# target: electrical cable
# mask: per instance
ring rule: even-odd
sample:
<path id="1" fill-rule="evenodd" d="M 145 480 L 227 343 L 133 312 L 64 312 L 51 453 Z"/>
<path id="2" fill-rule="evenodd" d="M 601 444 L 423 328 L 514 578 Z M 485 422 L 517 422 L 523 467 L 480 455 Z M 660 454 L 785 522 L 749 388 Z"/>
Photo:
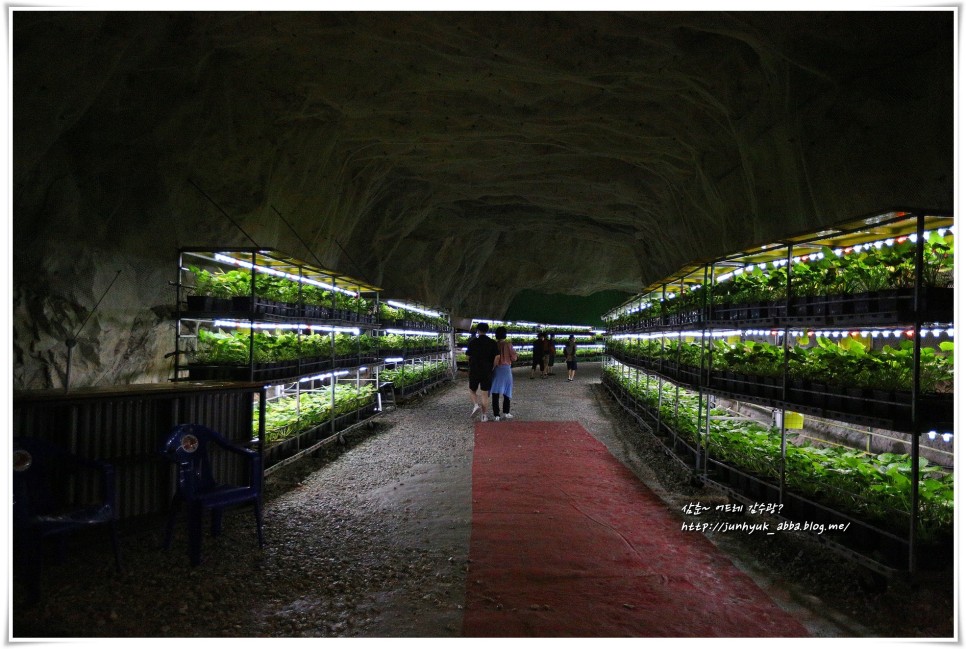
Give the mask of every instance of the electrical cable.
<path id="1" fill-rule="evenodd" d="M 259 244 L 237 223 L 232 219 L 230 215 L 192 180 L 189 177 L 188 182 L 194 187 L 210 202 L 224 215 L 226 219 L 240 231 L 241 231 L 256 248 L 260 248 Z"/>

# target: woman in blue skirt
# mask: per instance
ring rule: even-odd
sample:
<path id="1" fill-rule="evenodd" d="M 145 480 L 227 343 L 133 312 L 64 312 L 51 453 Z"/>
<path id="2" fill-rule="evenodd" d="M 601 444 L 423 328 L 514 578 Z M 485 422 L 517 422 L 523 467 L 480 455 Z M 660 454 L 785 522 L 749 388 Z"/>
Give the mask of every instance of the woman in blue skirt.
<path id="1" fill-rule="evenodd" d="M 498 353 L 494 358 L 494 367 L 492 385 L 490 391 L 494 418 L 495 422 L 501 420 L 501 414 L 499 406 L 499 396 L 503 395 L 502 419 L 510 419 L 514 416 L 510 412 L 510 403 L 512 395 L 513 378 L 512 373 L 512 365 L 517 359 L 517 354 L 512 345 L 506 338 L 507 334 L 507 328 L 502 326 L 496 329 L 496 338 Z"/>

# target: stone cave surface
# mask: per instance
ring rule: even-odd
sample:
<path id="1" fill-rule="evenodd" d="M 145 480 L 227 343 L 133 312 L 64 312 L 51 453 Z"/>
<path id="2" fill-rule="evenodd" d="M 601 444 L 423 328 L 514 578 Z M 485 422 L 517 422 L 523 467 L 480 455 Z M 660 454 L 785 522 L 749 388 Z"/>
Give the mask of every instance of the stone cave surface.
<path id="1" fill-rule="evenodd" d="M 501 317 L 521 291 L 579 296 L 614 290 L 634 293 L 686 263 L 896 207 L 952 211 L 954 183 L 954 13 L 946 11 L 466 12 L 161 12 L 18 10 L 11 15 L 13 387 L 56 388 L 64 383 L 65 341 L 83 325 L 74 354 L 73 381 L 85 386 L 164 380 L 170 377 L 177 252 L 183 246 L 269 247 L 380 286 L 384 295 L 445 309 L 456 317 Z"/>

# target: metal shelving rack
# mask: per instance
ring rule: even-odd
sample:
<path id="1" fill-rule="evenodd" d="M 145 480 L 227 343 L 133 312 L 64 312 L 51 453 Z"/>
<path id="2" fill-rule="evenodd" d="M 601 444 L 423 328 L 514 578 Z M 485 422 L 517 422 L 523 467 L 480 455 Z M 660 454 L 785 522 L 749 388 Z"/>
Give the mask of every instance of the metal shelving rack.
<path id="1" fill-rule="evenodd" d="M 952 439 L 952 398 L 927 399 L 920 392 L 920 358 L 925 334 L 953 335 L 952 287 L 927 286 L 924 280 L 924 244 L 927 232 L 953 232 L 953 219 L 949 215 L 917 210 L 893 210 L 713 259 L 700 260 L 645 288 L 641 293 L 604 316 L 614 322 L 622 314 L 643 313 L 631 322 L 615 323 L 608 336 L 650 336 L 660 339 L 663 352 L 669 338 L 701 340 L 701 366 L 684 368 L 675 362 L 629 363 L 660 381 L 696 391 L 699 401 L 698 430 L 708 435 L 712 403 L 717 399 L 730 399 L 773 409 L 781 435 L 781 477 L 775 494 L 780 501 L 785 498 L 786 413 L 797 412 L 831 420 L 896 430 L 907 436 L 912 461 L 911 494 L 908 534 L 902 541 L 908 545 L 907 568 L 911 574 L 917 571 L 917 557 L 920 438 L 925 434 Z M 788 373 L 788 347 L 796 337 L 809 332 L 833 332 L 839 335 L 862 332 L 885 333 L 914 341 L 913 386 L 907 402 L 869 400 L 864 409 L 861 401 L 844 399 L 809 402 L 794 387 Z M 836 249 L 845 254 L 872 246 L 888 245 L 905 240 L 915 241 L 915 276 L 913 286 L 897 292 L 873 296 L 829 295 L 813 298 L 795 297 L 791 273 L 787 273 L 784 299 L 767 303 L 712 305 L 708 289 L 739 274 L 819 260 L 824 250 Z M 731 383 L 712 371 L 712 338 L 716 336 L 768 339 L 782 346 L 786 363 L 780 381 L 771 385 Z M 714 464 L 703 445 L 687 450 L 693 457 L 692 471 L 703 480 L 714 482 L 708 468 Z M 689 310 L 674 312 L 667 306 L 702 287 L 701 299 Z M 890 571 L 884 566 L 846 548 L 836 548 L 871 567 Z M 659 431 L 665 428 L 658 409 L 657 420 L 647 424 Z M 667 431 L 678 445 L 674 431 Z M 877 300 L 872 308 L 867 300 Z"/>
<path id="2" fill-rule="evenodd" d="M 303 393 L 331 392 L 331 417 L 324 423 L 296 433 L 267 448 L 263 420 L 257 424 L 257 446 L 263 450 L 267 474 L 337 439 L 395 405 L 392 388 L 380 379 L 382 371 L 396 362 L 376 342 L 386 333 L 396 333 L 394 327 L 412 325 L 405 321 L 382 322 L 379 317 L 381 289 L 361 280 L 317 267 L 271 249 L 190 247 L 179 250 L 176 308 L 174 382 L 246 381 L 264 384 L 269 404 L 280 399 L 294 399 L 298 411 Z M 260 330 L 293 332 L 300 343 L 311 334 L 329 335 L 329 354 L 266 365 L 255 361 L 255 333 Z M 228 329 L 237 328 L 249 331 L 247 362 L 226 366 L 206 366 L 186 362 L 197 349 L 199 331 L 204 328 Z M 189 264 L 202 268 L 248 270 L 250 283 L 246 293 L 212 303 L 192 294 Z M 335 417 L 337 385 L 348 383 L 356 385 L 371 384 L 375 389 L 374 406 L 365 405 L 355 412 Z M 297 289 L 294 302 L 273 302 L 258 294 L 255 281 L 259 273 L 286 279 Z M 331 302 L 311 303 L 304 298 L 304 286 L 317 286 L 332 296 Z M 337 335 L 352 335 L 357 342 L 353 352 L 337 353 Z M 446 323 L 441 330 L 431 333 L 425 328 L 398 331 L 405 337 L 448 334 L 448 317 Z M 339 293 L 365 298 L 366 308 L 356 299 L 356 308 L 345 308 L 338 298 Z M 438 344 L 430 353 L 453 358 L 451 341 L 443 351 Z M 399 307 L 427 314 L 428 310 L 412 304 L 393 303 Z M 363 335 L 375 337 L 376 344 L 363 348 Z M 402 352 L 407 361 L 422 355 L 417 352 Z"/>
<path id="3" fill-rule="evenodd" d="M 269 447 L 266 443 L 264 414 L 256 425 L 258 439 L 253 441 L 264 455 L 265 475 L 337 438 L 381 411 L 354 413 L 356 422 L 337 421 L 335 414 L 336 388 L 339 379 L 379 384 L 379 364 L 361 348 L 360 332 L 372 332 L 379 326 L 373 313 L 343 308 L 337 298 L 339 293 L 368 298 L 377 310 L 380 289 L 360 280 L 316 267 L 272 249 L 188 247 L 179 250 L 176 308 L 174 381 L 244 380 L 263 384 L 268 404 L 283 398 L 299 399 L 307 380 L 316 391 L 324 386 L 330 392 L 332 413 L 329 421 Z M 266 367 L 255 360 L 255 335 L 257 330 L 294 332 L 299 342 L 308 334 L 328 334 L 330 356 L 273 363 Z M 248 363 L 217 367 L 192 365 L 184 360 L 197 350 L 199 331 L 205 327 L 221 329 L 248 329 Z M 250 283 L 248 293 L 214 301 L 193 294 L 188 264 L 208 268 L 249 271 Z M 297 290 L 295 302 L 270 301 L 257 293 L 256 284 L 258 273 L 289 280 Z M 336 334 L 352 334 L 360 341 L 354 355 L 338 355 L 336 348 Z M 309 285 L 320 287 L 333 297 L 330 304 L 310 304 L 303 297 L 303 288 Z"/>

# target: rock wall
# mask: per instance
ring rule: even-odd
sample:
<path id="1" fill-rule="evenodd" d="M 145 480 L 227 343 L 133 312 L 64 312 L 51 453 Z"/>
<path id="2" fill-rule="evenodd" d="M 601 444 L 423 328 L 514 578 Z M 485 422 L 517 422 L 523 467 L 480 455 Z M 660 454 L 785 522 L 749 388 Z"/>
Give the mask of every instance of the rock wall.
<path id="1" fill-rule="evenodd" d="M 501 317 L 519 290 L 586 296 L 601 290 L 634 291 L 685 263 L 786 234 L 896 206 L 950 209 L 953 192 L 953 14 L 946 12 L 645 13 L 129 12 L 15 11 L 13 18 L 14 387 L 58 387 L 63 384 L 64 340 L 87 318 L 118 269 L 122 272 L 80 334 L 72 365 L 73 385 L 162 380 L 169 376 L 174 333 L 169 319 L 179 246 L 259 244 L 382 285 L 386 295 L 446 308 L 456 315 Z"/>

